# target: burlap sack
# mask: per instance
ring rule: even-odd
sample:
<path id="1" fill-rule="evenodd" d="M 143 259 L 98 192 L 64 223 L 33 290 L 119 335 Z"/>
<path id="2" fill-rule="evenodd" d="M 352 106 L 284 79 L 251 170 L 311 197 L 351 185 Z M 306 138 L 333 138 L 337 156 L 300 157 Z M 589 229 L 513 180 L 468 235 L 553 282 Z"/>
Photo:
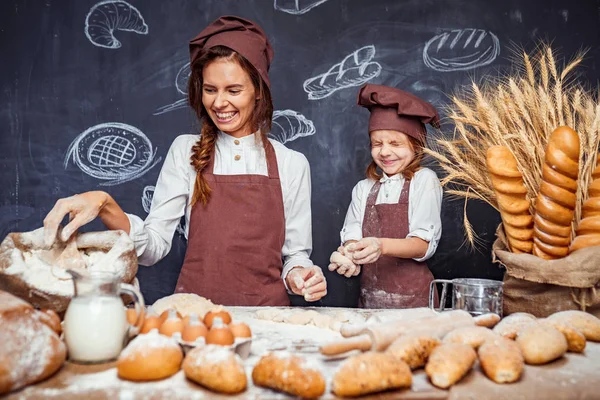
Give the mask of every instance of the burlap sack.
<path id="1" fill-rule="evenodd" d="M 600 317 L 600 246 L 582 249 L 560 259 L 548 261 L 529 254 L 516 254 L 509 251 L 502 224 L 500 224 L 496 232 L 497 238 L 493 245 L 492 252 L 493 262 L 498 262 L 507 269 L 504 278 L 504 315 L 519 312 L 527 312 L 540 317 L 545 317 L 555 312 L 567 310 L 583 310 Z"/>
<path id="2" fill-rule="evenodd" d="M 30 232 L 9 233 L 0 245 L 0 289 L 19 297 L 38 308 L 49 308 L 61 314 L 65 311 L 73 294 L 73 281 L 69 274 L 52 265 L 41 262 L 37 255 L 44 251 L 49 251 L 44 248 L 43 227 Z M 76 239 L 77 249 L 86 260 L 88 270 L 108 271 L 115 274 L 121 282 L 130 283 L 134 280 L 138 268 L 137 257 L 133 243 L 127 234 L 122 231 L 104 231 L 78 234 Z M 60 243 L 55 243 L 55 250 L 60 251 Z"/>

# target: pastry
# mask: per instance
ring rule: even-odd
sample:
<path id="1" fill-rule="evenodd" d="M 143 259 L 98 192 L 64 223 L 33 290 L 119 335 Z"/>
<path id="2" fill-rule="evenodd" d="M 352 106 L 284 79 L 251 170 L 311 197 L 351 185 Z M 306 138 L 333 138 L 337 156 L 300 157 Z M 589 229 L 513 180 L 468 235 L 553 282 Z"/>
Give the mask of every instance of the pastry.
<path id="1" fill-rule="evenodd" d="M 247 386 L 247 379 L 243 363 L 240 357 L 224 346 L 210 345 L 196 347 L 187 354 L 183 363 L 183 370 L 187 378 L 213 391 L 221 393 L 232 394 L 238 393 L 244 391 Z"/>
<path id="2" fill-rule="evenodd" d="M 562 356 L 566 353 L 568 346 L 567 342 L 563 334 L 553 327 L 547 324 L 542 324 L 536 322 L 524 327 L 518 334 L 516 341 L 520 348 L 526 363 L 534 365 L 544 364 L 552 361 Z"/>
<path id="3" fill-rule="evenodd" d="M 510 383 L 519 380 L 524 368 L 524 359 L 518 344 L 511 340 L 503 337 L 497 337 L 486 341 L 479 347 L 478 354 L 481 367 L 487 377 L 497 383 Z"/>
<path id="4" fill-rule="evenodd" d="M 458 382 L 470 371 L 477 358 L 477 354 L 471 346 L 459 343 L 444 343 L 433 350 L 425 367 L 425 371 L 432 384 L 440 388 L 446 389 Z"/>

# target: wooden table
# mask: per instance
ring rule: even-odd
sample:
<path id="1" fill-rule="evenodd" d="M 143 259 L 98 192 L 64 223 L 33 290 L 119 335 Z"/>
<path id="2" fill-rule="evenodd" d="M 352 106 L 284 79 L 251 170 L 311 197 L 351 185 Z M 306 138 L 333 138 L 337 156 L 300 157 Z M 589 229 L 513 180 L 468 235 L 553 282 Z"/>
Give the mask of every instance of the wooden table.
<path id="1" fill-rule="evenodd" d="M 122 381 L 117 377 L 115 363 L 89 366 L 66 363 L 58 373 L 46 381 L 30 386 L 6 396 L 5 400 L 28 399 L 171 399 L 198 399 L 219 398 L 254 399 L 284 399 L 290 396 L 254 386 L 251 380 L 251 370 L 261 354 L 268 350 L 282 348 L 318 360 L 328 384 L 327 391 L 322 398 L 329 399 L 335 398 L 330 391 L 331 378 L 342 360 L 327 360 L 316 351 L 319 345 L 340 337 L 339 333 L 329 329 L 264 321 L 255 318 L 256 307 L 229 307 L 235 320 L 248 322 L 253 331 L 252 353 L 245 362 L 249 383 L 247 391 L 237 396 L 219 396 L 186 379 L 182 372 L 162 381 L 141 383 Z M 483 399 L 487 400 L 546 399 L 558 400 L 587 399 L 600 399 L 600 343 L 589 343 L 584 354 L 568 354 L 563 358 L 545 366 L 526 366 L 522 379 L 517 383 L 505 385 L 495 384 L 484 376 L 478 365 L 458 384 L 448 390 L 437 389 L 429 383 L 423 369 L 414 371 L 412 389 L 385 393 L 362 398 L 396 399 Z M 331 315 L 344 310 L 358 312 L 367 317 L 376 315 L 383 311 L 328 308 L 314 308 L 320 312 Z M 391 312 L 387 309 L 384 314 L 390 318 Z"/>

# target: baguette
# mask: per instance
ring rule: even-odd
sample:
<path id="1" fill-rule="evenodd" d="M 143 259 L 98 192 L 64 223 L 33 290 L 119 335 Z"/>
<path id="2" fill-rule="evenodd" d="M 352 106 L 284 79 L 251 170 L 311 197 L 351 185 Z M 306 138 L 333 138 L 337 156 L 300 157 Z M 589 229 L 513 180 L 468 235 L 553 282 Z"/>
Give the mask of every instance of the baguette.
<path id="1" fill-rule="evenodd" d="M 555 313 L 549 316 L 548 319 L 551 320 L 568 323 L 584 335 L 587 340 L 596 342 L 600 342 L 600 319 L 599 319 L 593 315 L 583 311 L 573 310 L 563 311 Z"/>
<path id="2" fill-rule="evenodd" d="M 477 326 L 481 326 L 489 328 L 493 328 L 496 324 L 500 322 L 501 318 L 498 314 L 492 313 L 486 313 L 473 318 Z"/>
<path id="3" fill-rule="evenodd" d="M 528 313 L 515 313 L 508 316 L 503 319 L 493 328 L 493 332 L 499 335 L 507 338 L 513 340 L 516 338 L 519 331 L 536 320 L 536 317 Z"/>
<path id="4" fill-rule="evenodd" d="M 562 126 L 555 129 L 551 134 L 545 152 L 545 161 L 542 174 L 542 180 L 535 205 L 533 254 L 541 258 L 549 260 L 565 257 L 569 252 L 571 225 L 576 205 L 577 182 L 579 171 L 579 163 L 580 143 L 578 133 L 566 126 Z"/>
<path id="5" fill-rule="evenodd" d="M 516 342 L 519 346 L 523 355 L 524 359 L 527 364 L 536 365 L 545 364 L 563 356 L 566 352 L 568 348 L 567 341 L 562 333 L 553 327 L 547 324 L 542 324 L 536 322 L 524 327 L 519 333 Z"/>
<path id="6" fill-rule="evenodd" d="M 458 328 L 448 333 L 443 340 L 444 343 L 460 343 L 468 345 L 476 350 L 486 341 L 500 336 L 488 328 L 480 326 L 474 326 L 472 327 L 466 327 Z"/>
<path id="7" fill-rule="evenodd" d="M 486 163 L 490 174 L 509 247 L 513 253 L 531 253 L 533 246 L 533 219 L 529 211 L 530 203 L 526 196 L 527 191 L 524 185 L 522 175 L 518 168 L 516 159 L 508 148 L 504 146 L 492 146 L 487 151 Z"/>
<path id="8" fill-rule="evenodd" d="M 471 369 L 478 356 L 471 346 L 458 343 L 444 343 L 433 350 L 425 367 L 425 371 L 434 386 L 445 389 L 453 385 L 462 379 Z"/>
<path id="9" fill-rule="evenodd" d="M 412 369 L 416 369 L 425 366 L 428 358 L 432 351 L 440 344 L 440 340 L 433 336 L 427 335 L 419 335 L 410 334 L 401 336 L 397 339 L 387 348 L 386 353 L 390 354 L 404 361 Z"/>
<path id="10" fill-rule="evenodd" d="M 335 395 L 340 397 L 359 396 L 383 391 L 393 389 L 410 388 L 412 384 L 412 374 L 410 369 L 406 363 L 390 354 L 386 353 L 369 351 L 364 353 L 353 356 L 345 360 L 336 371 L 332 381 L 332 391 Z"/>
<path id="11" fill-rule="evenodd" d="M 592 181 L 588 189 L 588 199 L 583 203 L 582 212 L 582 218 L 577 229 L 576 236 L 570 246 L 570 253 L 582 248 L 600 245 L 600 158 L 599 156 L 595 169 L 592 174 Z"/>
<path id="12" fill-rule="evenodd" d="M 518 344 L 511 340 L 503 337 L 498 337 L 487 341 L 479 347 L 478 354 L 481 366 L 486 376 L 493 381 L 497 383 L 511 383 L 517 381 L 521 377 L 524 367 L 524 359 Z"/>

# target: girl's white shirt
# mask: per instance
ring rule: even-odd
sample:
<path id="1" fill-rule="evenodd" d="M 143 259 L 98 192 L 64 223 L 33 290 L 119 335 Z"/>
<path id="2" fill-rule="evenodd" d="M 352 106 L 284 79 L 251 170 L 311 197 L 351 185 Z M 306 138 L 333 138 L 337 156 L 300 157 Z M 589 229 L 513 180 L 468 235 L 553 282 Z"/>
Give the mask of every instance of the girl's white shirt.
<path id="1" fill-rule="evenodd" d="M 442 233 L 441 212 L 441 207 L 443 192 L 439 179 L 433 170 L 426 168 L 422 168 L 415 173 L 410 185 L 408 214 L 409 222 L 409 232 L 407 237 L 418 237 L 429 243 L 426 254 L 421 258 L 415 258 L 416 261 L 424 261 L 430 258 L 436 251 Z M 365 179 L 357 183 L 352 192 L 352 200 L 347 213 L 344 224 L 340 234 L 342 243 L 351 240 L 359 240 L 363 238 L 362 227 L 368 196 L 376 181 L 369 179 Z M 385 173 L 380 180 L 382 184 L 375 204 L 394 204 L 398 203 L 405 179 L 400 173 L 389 177 Z"/>
<path id="2" fill-rule="evenodd" d="M 181 135 L 175 139 L 168 152 L 156 184 L 149 214 L 144 221 L 134 214 L 127 214 L 130 222 L 130 236 L 134 242 L 140 265 L 153 265 L 167 255 L 171 248 L 173 236 L 181 217 L 185 215 L 185 236 L 187 240 L 189 230 L 191 210 L 191 200 L 197 171 L 189 164 L 193 146 L 198 141 L 198 135 Z M 282 277 L 284 282 L 288 272 L 293 266 L 309 267 L 313 265 L 310 257 L 312 250 L 311 187 L 309 163 L 304 155 L 287 148 L 283 144 L 270 139 L 276 154 L 282 191 L 285 219 L 285 240 L 282 250 L 283 264 Z M 265 153 L 261 143 L 256 141 L 254 134 L 238 139 L 220 132 L 216 141 L 214 173 L 220 175 L 230 175 L 249 174 L 268 175 Z"/>

